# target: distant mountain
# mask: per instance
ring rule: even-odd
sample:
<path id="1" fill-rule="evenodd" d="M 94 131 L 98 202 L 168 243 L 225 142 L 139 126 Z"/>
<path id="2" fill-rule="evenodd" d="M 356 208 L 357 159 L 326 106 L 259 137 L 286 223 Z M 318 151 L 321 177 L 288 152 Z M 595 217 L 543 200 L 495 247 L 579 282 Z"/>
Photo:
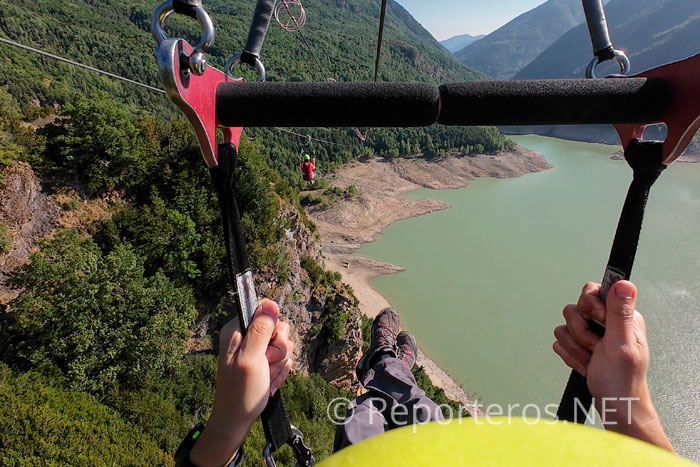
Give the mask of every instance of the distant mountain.
<path id="1" fill-rule="evenodd" d="M 612 38 L 615 46 L 627 52 L 631 60 L 633 73 L 700 53 L 700 2 L 696 0 L 612 0 L 606 8 Z M 544 78 L 583 78 L 586 66 L 592 57 L 591 43 L 586 26 L 582 24 L 566 33 L 539 56 L 516 75 L 515 79 Z"/>
<path id="2" fill-rule="evenodd" d="M 632 65 L 632 73 L 638 72 L 700 53 L 700 3 L 696 0 L 612 0 L 606 8 L 612 38 L 615 46 L 626 51 L 630 57 Z M 518 79 L 557 78 L 583 78 L 586 67 L 592 56 L 590 40 L 586 26 L 582 24 L 569 31 L 514 77 Z M 505 127 L 500 129 L 508 134 L 527 133 L 536 133 L 566 139 L 613 144 L 619 144 L 619 138 L 612 126 L 608 125 L 576 126 Z M 700 156 L 700 133 L 697 133 L 694 143 L 685 154 Z M 618 71 L 617 65 L 605 65 L 601 67 L 600 74 Z"/>
<path id="3" fill-rule="evenodd" d="M 521 15 L 479 41 L 474 43 L 455 53 L 456 58 L 465 65 L 483 72 L 497 79 L 508 79 L 512 77 L 564 34 L 573 27 L 585 21 L 581 0 L 550 0 L 536 8 Z"/>
<path id="4" fill-rule="evenodd" d="M 485 37 L 485 35 L 474 36 L 467 34 L 459 35 L 439 42 L 451 53 L 454 53 L 461 50 L 467 46 Z"/>

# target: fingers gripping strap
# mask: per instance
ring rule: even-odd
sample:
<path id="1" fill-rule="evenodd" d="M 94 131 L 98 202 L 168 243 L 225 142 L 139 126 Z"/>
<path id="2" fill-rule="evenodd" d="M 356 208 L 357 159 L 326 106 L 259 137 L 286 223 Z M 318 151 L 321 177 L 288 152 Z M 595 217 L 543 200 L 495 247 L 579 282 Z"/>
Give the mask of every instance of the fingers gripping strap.
<path id="1" fill-rule="evenodd" d="M 662 143 L 633 140 L 625 150 L 625 158 L 633 170 L 633 180 L 626 197 L 608 262 L 600 296 L 604 300 L 610 287 L 617 281 L 630 278 L 643 222 L 644 213 L 650 189 L 666 166 L 661 162 L 663 158 Z M 586 420 L 587 414 L 592 402 L 592 396 L 588 388 L 585 377 L 576 372 L 572 371 L 557 413 L 558 419 L 583 424 Z M 589 321 L 591 331 L 602 337 L 605 331 L 604 327 L 595 322 Z"/>
<path id="2" fill-rule="evenodd" d="M 216 189 L 220 204 L 224 229 L 224 236 L 227 252 L 227 261 L 233 282 L 237 275 L 249 268 L 249 263 L 233 186 L 235 165 L 237 158 L 237 150 L 233 144 L 221 144 L 219 148 L 219 165 L 211 170 L 212 178 Z M 281 397 L 281 393 L 279 389 L 274 396 L 270 398 L 267 406 L 261 416 L 265 434 L 267 440 L 272 446 L 273 453 L 292 438 L 291 426 Z M 241 323 L 245 322 L 242 316 L 239 316 Z M 237 306 L 238 312 L 241 313 L 241 307 Z"/>

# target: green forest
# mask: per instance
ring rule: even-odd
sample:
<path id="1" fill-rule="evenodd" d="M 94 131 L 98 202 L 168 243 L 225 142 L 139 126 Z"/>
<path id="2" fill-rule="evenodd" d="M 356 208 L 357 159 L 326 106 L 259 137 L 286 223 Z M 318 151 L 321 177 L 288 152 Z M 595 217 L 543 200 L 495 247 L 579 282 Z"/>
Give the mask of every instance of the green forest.
<path id="1" fill-rule="evenodd" d="M 218 202 L 192 130 L 164 96 L 2 45 L 0 68 L 0 170 L 20 164 L 31 167 L 48 194 L 75 193 L 60 209 L 66 214 L 93 200 L 108 200 L 108 216 L 73 228 L 57 229 L 40 242 L 29 263 L 13 272 L 9 284 L 23 292 L 0 312 L 0 414 L 6 422 L 0 434 L 0 465 L 171 465 L 175 448 L 193 423 L 206 420 L 211 409 L 216 371 L 216 330 L 232 317 L 225 253 Z M 468 155 L 508 148 L 512 143 L 493 128 L 456 128 L 436 126 L 426 129 L 370 129 L 366 143 L 360 142 L 351 129 L 291 129 L 334 144 L 314 142 L 274 129 L 245 130 L 235 176 L 244 234 L 255 271 L 279 288 L 288 282 L 290 253 L 285 246 L 284 209 L 293 209 L 311 232 L 316 229 L 300 207 L 299 190 L 305 186 L 297 167 L 302 151 L 313 153 L 319 163 L 321 177 L 348 160 L 376 157 Z M 0 33 L 6 37 L 157 87 L 153 39 L 148 32 L 155 1 L 23 0 L 1 3 Z M 379 2 L 322 1 L 310 7 L 306 33 L 318 56 L 328 60 L 321 71 L 299 39 L 273 24 L 263 53 L 271 80 L 369 80 L 372 71 Z M 390 2 L 381 79 L 442 82 L 484 78 L 459 64 L 396 3 Z M 345 393 L 316 374 L 291 376 L 283 389 L 291 419 L 303 431 L 318 460 L 331 454 L 334 428 L 324 413 L 328 401 Z M 332 297 L 353 294 L 338 275 L 326 272 L 310 257 L 301 260 L 310 287 L 327 298 L 322 317 L 312 330 L 327 343 L 344 337 L 349 315 L 333 305 Z M 217 25 L 217 40 L 209 60 L 218 67 L 243 44 L 254 3 L 213 0 L 205 2 Z M 264 438 L 259 422 L 246 440 L 246 465 L 259 465 Z M 420 369 L 415 370 L 418 382 L 439 403 L 451 403 Z M 0 255 L 10 250 L 14 234 L 0 221 Z M 192 21 L 173 20 L 172 35 L 191 36 Z M 279 465 L 292 465 L 291 452 L 285 448 L 278 457 Z M 199 337 L 193 329 L 205 320 L 211 331 Z M 190 350 L 193 341 L 209 342 L 205 350 Z M 366 346 L 370 321 L 362 318 Z"/>

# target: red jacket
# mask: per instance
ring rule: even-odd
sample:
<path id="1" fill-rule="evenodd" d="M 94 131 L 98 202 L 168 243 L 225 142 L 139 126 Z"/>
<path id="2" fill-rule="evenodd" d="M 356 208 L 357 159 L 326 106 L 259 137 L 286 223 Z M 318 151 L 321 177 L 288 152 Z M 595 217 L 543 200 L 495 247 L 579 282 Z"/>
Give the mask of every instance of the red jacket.
<path id="1" fill-rule="evenodd" d="M 312 162 L 303 162 L 301 165 L 301 169 L 305 180 L 311 180 L 313 177 L 313 172 L 315 168 L 315 164 Z"/>

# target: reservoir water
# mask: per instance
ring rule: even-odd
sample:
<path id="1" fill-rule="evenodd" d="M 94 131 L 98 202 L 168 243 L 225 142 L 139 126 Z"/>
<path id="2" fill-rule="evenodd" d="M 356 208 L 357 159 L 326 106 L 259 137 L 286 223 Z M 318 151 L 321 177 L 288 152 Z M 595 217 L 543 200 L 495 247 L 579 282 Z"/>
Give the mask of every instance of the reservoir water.
<path id="1" fill-rule="evenodd" d="M 400 265 L 407 271 L 374 279 L 373 284 L 400 312 L 403 326 L 415 334 L 421 348 L 485 404 L 513 405 L 512 412 L 518 415 L 526 404 L 536 404 L 543 413 L 546 404 L 558 404 L 569 372 L 551 349 L 554 326 L 563 323 L 562 306 L 576 301 L 583 282 L 601 280 L 626 190 L 632 177 L 626 162 L 610 160 L 614 147 L 565 141 L 535 136 L 518 136 L 514 141 L 543 155 L 555 168 L 513 179 L 476 179 L 465 189 L 445 191 L 419 190 L 406 195 L 415 199 L 430 198 L 450 203 L 451 209 L 395 223 L 386 229 L 376 242 L 363 246 L 356 254 Z M 652 357 L 649 375 L 652 395 L 667 432 L 680 454 L 700 462 L 700 237 L 700 164 L 674 164 L 663 173 L 652 192 L 632 279 L 640 287 L 637 307 L 647 320 Z M 533 417 L 537 411 L 531 406 L 526 413 Z"/>

